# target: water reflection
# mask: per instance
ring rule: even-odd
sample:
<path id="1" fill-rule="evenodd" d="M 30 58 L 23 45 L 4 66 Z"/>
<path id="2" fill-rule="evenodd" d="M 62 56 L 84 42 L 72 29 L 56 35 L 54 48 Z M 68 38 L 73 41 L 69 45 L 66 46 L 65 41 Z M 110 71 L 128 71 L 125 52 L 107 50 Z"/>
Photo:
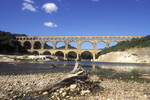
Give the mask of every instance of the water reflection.
<path id="1" fill-rule="evenodd" d="M 100 67 L 106 69 L 113 69 L 119 72 L 129 72 L 133 70 L 137 70 L 141 73 L 148 74 L 150 74 L 150 66 L 124 66 L 120 65 L 118 66 L 114 66 L 106 65 L 108 66 L 102 65 L 98 67 Z"/>
<path id="2" fill-rule="evenodd" d="M 92 71 L 95 71 L 97 68 L 96 64 L 94 62 L 92 66 Z"/>
<path id="3" fill-rule="evenodd" d="M 98 62 L 81 62 L 81 65 L 85 65 L 83 66 L 87 65 L 91 66 L 92 70 L 91 68 L 92 71 L 103 69 L 112 69 L 118 72 L 131 72 L 133 70 L 137 70 L 141 73 L 146 74 L 150 74 L 150 65 L 149 64 L 145 64 L 131 63 L 112 63 Z"/>

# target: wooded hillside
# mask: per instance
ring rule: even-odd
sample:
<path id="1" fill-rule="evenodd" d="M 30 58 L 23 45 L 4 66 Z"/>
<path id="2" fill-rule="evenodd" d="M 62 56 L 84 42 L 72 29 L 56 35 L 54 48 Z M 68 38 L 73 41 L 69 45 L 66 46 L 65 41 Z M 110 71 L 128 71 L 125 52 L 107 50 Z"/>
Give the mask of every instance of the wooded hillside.
<path id="1" fill-rule="evenodd" d="M 146 36 L 142 38 L 136 38 L 129 41 L 128 39 L 128 41 L 124 41 L 120 42 L 116 45 L 109 48 L 107 48 L 103 49 L 99 55 L 101 55 L 114 51 L 124 51 L 131 48 L 141 48 L 150 47 L 150 35 L 149 35 L 147 36 Z"/>
<path id="2" fill-rule="evenodd" d="M 13 34 L 9 32 L 0 31 L 0 54 L 22 54 L 27 53 L 27 50 L 21 46 L 21 45 L 16 39 L 15 41 L 15 36 L 17 36 L 21 35 L 26 36 L 23 34 Z"/>

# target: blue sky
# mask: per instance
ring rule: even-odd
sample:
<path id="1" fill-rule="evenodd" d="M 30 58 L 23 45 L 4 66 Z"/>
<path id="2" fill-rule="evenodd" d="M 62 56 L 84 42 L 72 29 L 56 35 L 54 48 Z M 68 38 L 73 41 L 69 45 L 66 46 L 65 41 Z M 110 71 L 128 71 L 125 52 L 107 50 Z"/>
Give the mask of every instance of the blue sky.
<path id="1" fill-rule="evenodd" d="M 1 30 L 14 33 L 22 34 L 26 34 L 32 36 L 42 36 L 73 35 L 149 35 L 150 33 L 150 0 L 0 0 L 0 30 Z"/>

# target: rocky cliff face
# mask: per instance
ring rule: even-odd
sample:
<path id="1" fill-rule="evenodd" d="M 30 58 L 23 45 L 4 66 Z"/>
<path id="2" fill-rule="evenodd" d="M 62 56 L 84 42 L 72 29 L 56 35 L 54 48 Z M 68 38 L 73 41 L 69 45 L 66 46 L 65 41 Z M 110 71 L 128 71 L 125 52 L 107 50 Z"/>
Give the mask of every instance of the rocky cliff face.
<path id="1" fill-rule="evenodd" d="M 99 56 L 98 60 L 96 61 L 105 62 L 118 62 L 133 63 L 150 63 L 150 48 L 135 48 L 137 49 L 133 48 L 135 49 L 130 49 L 126 51 L 123 51 L 111 52 L 104 55 Z"/>

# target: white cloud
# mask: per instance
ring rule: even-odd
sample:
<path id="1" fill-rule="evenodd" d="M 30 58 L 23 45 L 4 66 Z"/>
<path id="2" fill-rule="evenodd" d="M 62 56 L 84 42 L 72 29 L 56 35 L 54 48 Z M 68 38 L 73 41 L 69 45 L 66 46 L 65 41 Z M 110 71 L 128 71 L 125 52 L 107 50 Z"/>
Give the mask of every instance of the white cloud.
<path id="1" fill-rule="evenodd" d="M 22 6 L 23 4 L 22 10 L 28 10 L 34 12 L 38 11 L 35 9 L 37 8 L 32 5 L 28 3 L 23 3 Z"/>
<path id="2" fill-rule="evenodd" d="M 34 1 L 30 0 L 22 0 L 29 3 L 34 3 Z"/>
<path id="3" fill-rule="evenodd" d="M 48 13 L 56 12 L 58 9 L 58 7 L 53 3 L 47 3 L 43 5 L 42 8 Z"/>
<path id="4" fill-rule="evenodd" d="M 100 0 L 91 0 L 94 2 L 98 2 Z"/>
<path id="5" fill-rule="evenodd" d="M 44 25 L 45 26 L 52 28 L 57 27 L 57 25 L 51 22 L 45 22 Z"/>

